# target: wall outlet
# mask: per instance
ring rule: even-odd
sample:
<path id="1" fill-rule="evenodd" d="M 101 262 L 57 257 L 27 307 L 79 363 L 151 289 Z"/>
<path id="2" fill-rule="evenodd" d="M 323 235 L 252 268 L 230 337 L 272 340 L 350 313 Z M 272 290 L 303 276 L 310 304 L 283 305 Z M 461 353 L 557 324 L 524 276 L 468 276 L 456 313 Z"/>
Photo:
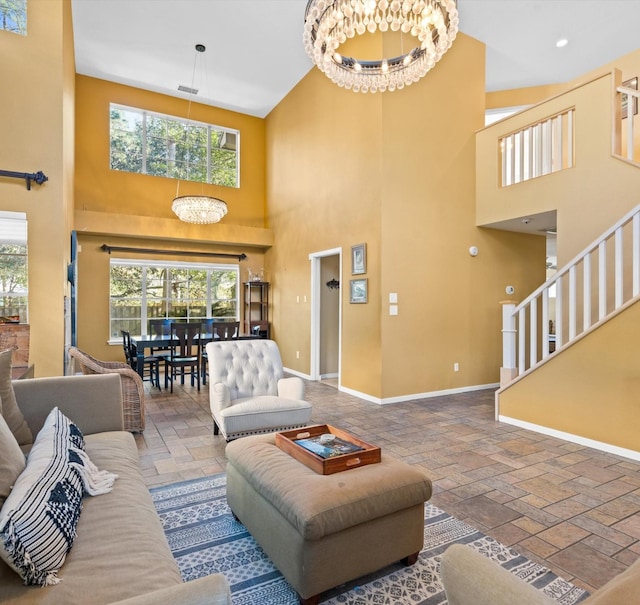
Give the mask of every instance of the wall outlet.
<path id="1" fill-rule="evenodd" d="M 456 362 L 454 364 L 454 372 L 458 372 L 459 370 L 459 364 L 460 363 Z"/>
<path id="2" fill-rule="evenodd" d="M 300 357 L 300 351 L 296 351 L 296 359 L 299 359 Z"/>

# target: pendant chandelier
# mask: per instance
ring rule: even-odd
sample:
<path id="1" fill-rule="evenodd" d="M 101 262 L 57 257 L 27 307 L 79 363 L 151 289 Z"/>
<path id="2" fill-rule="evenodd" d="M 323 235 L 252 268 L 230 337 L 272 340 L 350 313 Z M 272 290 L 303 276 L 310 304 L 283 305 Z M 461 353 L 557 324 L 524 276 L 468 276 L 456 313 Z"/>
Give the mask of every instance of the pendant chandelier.
<path id="1" fill-rule="evenodd" d="M 320 70 L 339 86 L 358 92 L 394 91 L 418 81 L 430 70 L 452 45 L 458 30 L 458 14 L 455 0 L 309 0 L 306 10 L 303 40 L 306 52 Z M 401 42 L 410 41 L 406 52 L 402 49 L 398 56 L 376 60 L 364 60 L 340 55 L 339 49 L 347 40 L 378 31 L 384 33 L 389 31 L 402 33 Z"/>
<path id="2" fill-rule="evenodd" d="M 178 179 L 176 194 L 172 204 L 172 210 L 182 222 L 198 224 L 210 224 L 219 222 L 227 213 L 228 210 L 227 205 L 224 201 L 210 196 L 202 195 L 193 195 L 179 196 L 180 179 Z M 195 44 L 196 53 L 194 63 L 192 82 L 190 93 L 195 95 L 197 91 L 194 87 L 196 66 L 198 53 L 205 53 L 206 47 L 201 44 Z M 190 117 L 191 103 L 191 97 L 188 104 L 187 119 Z"/>
<path id="3" fill-rule="evenodd" d="M 179 196 L 174 199 L 172 205 L 172 210 L 178 217 L 181 221 L 196 224 L 209 224 L 219 222 L 227 213 L 227 204 L 222 200 L 208 196 L 202 195 L 194 195 L 192 196 Z"/>

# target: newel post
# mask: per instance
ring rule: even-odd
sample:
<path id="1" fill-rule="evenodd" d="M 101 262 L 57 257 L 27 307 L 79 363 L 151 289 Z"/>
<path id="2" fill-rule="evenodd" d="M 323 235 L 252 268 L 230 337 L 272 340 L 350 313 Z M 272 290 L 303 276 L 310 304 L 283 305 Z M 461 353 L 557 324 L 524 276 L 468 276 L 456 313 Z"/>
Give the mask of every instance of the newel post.
<path id="1" fill-rule="evenodd" d="M 500 370 L 500 386 L 503 387 L 514 379 L 518 373 L 516 362 L 516 322 L 514 312 L 516 305 L 516 301 L 501 301 L 502 309 L 503 359 L 502 366 Z"/>

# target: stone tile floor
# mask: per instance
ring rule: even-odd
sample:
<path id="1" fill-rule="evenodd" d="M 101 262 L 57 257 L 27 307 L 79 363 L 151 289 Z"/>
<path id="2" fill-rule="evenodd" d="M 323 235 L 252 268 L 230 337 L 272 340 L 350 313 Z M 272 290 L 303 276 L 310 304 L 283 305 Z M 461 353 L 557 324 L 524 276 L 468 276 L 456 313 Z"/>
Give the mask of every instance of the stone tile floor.
<path id="1" fill-rule="evenodd" d="M 307 382 L 307 399 L 314 404 L 312 422 L 332 424 L 380 446 L 385 453 L 421 467 L 432 478 L 434 491 L 431 501 L 437 506 L 527 556 L 546 565 L 557 574 L 592 592 L 640 558 L 640 463 L 494 421 L 494 391 L 481 391 L 382 406 L 342 393 L 328 384 Z M 136 436 L 143 472 L 149 487 L 225 471 L 225 442 L 221 436 L 213 436 L 208 403 L 208 386 L 199 391 L 189 386 L 176 386 L 174 394 L 146 385 L 146 431 Z"/>

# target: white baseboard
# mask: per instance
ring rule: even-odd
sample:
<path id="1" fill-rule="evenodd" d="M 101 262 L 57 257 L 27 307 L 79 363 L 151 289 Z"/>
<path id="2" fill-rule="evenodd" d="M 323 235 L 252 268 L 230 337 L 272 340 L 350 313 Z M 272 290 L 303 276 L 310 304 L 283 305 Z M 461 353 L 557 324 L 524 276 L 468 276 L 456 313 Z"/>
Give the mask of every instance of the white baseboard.
<path id="1" fill-rule="evenodd" d="M 567 441 L 591 448 L 631 459 L 635 461 L 640 461 L 640 452 L 616 446 L 565 432 L 505 416 L 499 415 L 497 419 L 501 422 Z"/>
<path id="2" fill-rule="evenodd" d="M 335 372 L 337 373 L 333 373 L 321 374 L 320 376 L 320 380 L 325 380 L 329 379 L 338 378 L 339 377 L 339 373 Z"/>
<path id="3" fill-rule="evenodd" d="M 339 387 L 339 390 L 368 401 L 382 405 L 411 401 L 415 400 L 476 391 L 490 389 L 499 387 L 499 383 L 493 383 L 484 385 L 474 385 L 452 389 L 441 390 L 407 395 L 387 398 L 378 398 L 343 386 Z"/>
<path id="4" fill-rule="evenodd" d="M 301 378 L 307 380 L 311 380 L 311 379 L 310 375 L 299 372 L 285 367 L 283 369 L 285 373 L 300 377 Z"/>

